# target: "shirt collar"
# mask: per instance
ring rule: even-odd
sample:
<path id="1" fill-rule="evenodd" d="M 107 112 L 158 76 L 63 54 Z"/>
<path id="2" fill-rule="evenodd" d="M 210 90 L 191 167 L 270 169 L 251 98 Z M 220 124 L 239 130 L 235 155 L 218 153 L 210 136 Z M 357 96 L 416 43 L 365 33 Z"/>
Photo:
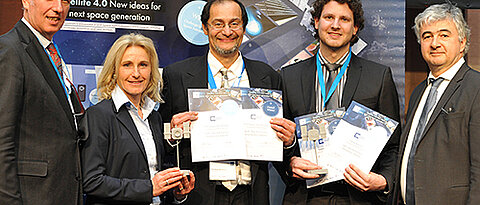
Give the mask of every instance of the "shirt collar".
<path id="1" fill-rule="evenodd" d="M 335 62 L 334 63 L 339 65 L 343 65 L 345 62 L 347 58 L 347 57 L 350 52 L 349 51 L 347 52 L 339 59 Z M 329 61 L 324 57 L 320 51 L 320 50 L 318 51 L 322 65 L 323 65 L 327 63 L 329 63 Z"/>
<path id="2" fill-rule="evenodd" d="M 445 79 L 443 80 L 451 81 L 461 67 L 465 62 L 465 61 L 463 57 L 462 58 L 458 60 L 458 62 L 453 65 L 453 66 L 436 78 L 433 75 L 431 71 L 429 72 L 428 79 L 432 78 L 435 79 L 439 78 L 441 77 Z M 429 84 L 429 81 L 427 81 L 427 84 Z"/>
<path id="3" fill-rule="evenodd" d="M 23 17 L 22 17 L 21 21 L 27 25 L 27 26 L 33 33 L 37 38 L 44 49 L 46 49 L 50 43 L 52 43 L 53 42 L 49 40 L 42 35 L 35 29 L 34 29 L 28 21 Z"/>
<path id="4" fill-rule="evenodd" d="M 208 64 L 210 67 L 211 71 L 214 76 L 218 74 L 220 70 L 220 69 L 224 67 L 218 59 L 213 55 L 211 51 L 209 51 L 207 57 Z M 239 55 L 233 64 L 228 69 L 233 72 L 233 73 L 236 77 L 241 75 L 243 67 L 243 60 L 242 55 L 239 50 Z"/>
<path id="5" fill-rule="evenodd" d="M 128 98 L 121 88 L 117 85 L 113 91 L 111 96 L 114 104 L 117 111 L 124 105 L 129 109 L 132 109 L 137 110 L 135 106 L 133 106 L 133 104 Z M 144 116 L 149 116 L 149 115 L 153 110 L 157 111 L 159 107 L 159 103 L 155 102 L 150 98 L 146 96 L 145 97 L 144 104 L 142 107 L 142 109 Z"/>

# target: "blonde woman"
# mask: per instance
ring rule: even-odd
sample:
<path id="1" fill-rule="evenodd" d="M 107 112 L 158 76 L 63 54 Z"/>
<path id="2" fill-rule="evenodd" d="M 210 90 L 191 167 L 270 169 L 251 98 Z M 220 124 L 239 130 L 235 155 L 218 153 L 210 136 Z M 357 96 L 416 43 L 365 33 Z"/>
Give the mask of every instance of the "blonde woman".
<path id="1" fill-rule="evenodd" d="M 162 159 L 164 158 L 162 120 L 160 115 L 156 110 L 161 99 L 159 92 L 162 86 L 162 82 L 158 68 L 158 58 L 152 40 L 140 34 L 128 34 L 117 39 L 109 51 L 105 60 L 103 69 L 100 75 L 97 89 L 101 102 L 88 109 L 82 123 L 81 129 L 88 137 L 82 150 L 83 187 L 87 196 L 85 204 L 164 204 L 173 200 L 181 203 L 194 186 L 195 180 L 193 172 L 186 176 L 177 168 L 173 168 L 162 170 Z"/>

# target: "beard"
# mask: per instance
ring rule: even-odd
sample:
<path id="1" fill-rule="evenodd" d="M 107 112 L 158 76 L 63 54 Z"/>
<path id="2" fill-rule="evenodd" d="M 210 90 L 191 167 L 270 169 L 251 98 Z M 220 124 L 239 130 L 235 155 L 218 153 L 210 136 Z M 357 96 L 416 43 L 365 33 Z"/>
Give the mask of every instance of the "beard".
<path id="1" fill-rule="evenodd" d="M 214 48 L 216 52 L 222 55 L 229 55 L 235 53 L 238 49 L 238 45 L 236 45 L 230 49 L 229 50 L 223 49 L 219 47 L 216 45 L 214 45 Z"/>

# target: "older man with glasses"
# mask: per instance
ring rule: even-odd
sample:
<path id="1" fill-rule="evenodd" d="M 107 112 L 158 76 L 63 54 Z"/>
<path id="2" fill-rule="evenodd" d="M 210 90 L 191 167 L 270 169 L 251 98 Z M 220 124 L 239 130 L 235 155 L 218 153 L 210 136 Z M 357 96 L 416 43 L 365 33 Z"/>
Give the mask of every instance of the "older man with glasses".
<path id="1" fill-rule="evenodd" d="M 281 84 L 280 75 L 268 65 L 258 61 L 250 60 L 242 56 L 239 50 L 248 20 L 245 8 L 238 0 L 215 0 L 207 3 L 204 7 L 201 18 L 204 32 L 209 38 L 209 52 L 203 56 L 190 58 L 166 67 L 163 74 L 165 88 L 163 92 L 166 104 L 161 105 L 162 118 L 166 121 L 171 121 L 172 126 L 178 126 L 184 122 L 197 119 L 197 113 L 188 111 L 187 88 L 218 88 L 241 87 L 263 88 L 281 90 Z M 210 180 L 209 175 L 215 162 L 192 163 L 190 140 L 185 140 L 180 145 L 180 164 L 182 169 L 191 169 L 195 174 L 197 178 L 196 188 L 188 197 L 187 203 L 194 204 L 269 204 L 268 161 L 235 161 L 236 170 L 241 170 L 241 177 L 237 174 L 237 180 Z M 295 124 L 291 121 L 281 118 L 274 118 L 271 123 L 272 128 L 277 132 L 277 136 L 284 142 L 285 152 L 289 152 L 294 142 L 294 134 Z M 211 74 L 212 78 L 207 78 L 207 74 Z"/>

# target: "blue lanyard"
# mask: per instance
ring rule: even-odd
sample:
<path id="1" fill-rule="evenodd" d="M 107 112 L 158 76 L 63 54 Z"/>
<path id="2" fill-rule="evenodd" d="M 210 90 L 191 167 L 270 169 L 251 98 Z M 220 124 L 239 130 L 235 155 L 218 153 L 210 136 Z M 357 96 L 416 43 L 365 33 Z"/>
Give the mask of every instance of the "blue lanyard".
<path id="1" fill-rule="evenodd" d="M 324 108 L 326 103 L 334 92 L 340 81 L 347 68 L 351 58 L 351 49 L 350 47 L 349 53 L 346 60 L 343 65 L 340 71 L 336 77 L 329 90 L 327 96 L 325 96 L 326 94 L 326 86 L 324 80 L 322 66 L 320 59 L 319 50 L 317 53 L 316 57 L 317 57 L 316 61 L 318 78 L 321 90 L 322 100 L 322 108 L 323 106 Z"/>
<path id="2" fill-rule="evenodd" d="M 210 87 L 210 89 L 217 89 L 217 87 L 214 79 L 213 76 L 209 63 L 207 61 L 208 73 L 208 83 Z M 245 68 L 245 64 L 242 58 L 242 70 L 240 75 L 237 79 L 238 82 L 236 87 L 240 87 L 241 78 L 242 78 Z M 234 87 L 236 86 L 231 86 Z"/>
<path id="3" fill-rule="evenodd" d="M 52 65 L 55 69 L 58 79 L 59 78 L 66 95 L 66 96 L 70 101 L 70 95 L 69 97 L 68 91 L 66 86 L 63 78 L 61 77 L 57 67 L 56 66 L 53 60 L 45 48 L 44 49 L 48 56 Z M 59 52 L 58 52 L 59 50 L 56 44 L 52 41 L 53 45 L 54 45 L 61 60 L 61 62 L 63 62 L 63 58 Z M 67 74 L 66 72 L 65 74 Z"/>

